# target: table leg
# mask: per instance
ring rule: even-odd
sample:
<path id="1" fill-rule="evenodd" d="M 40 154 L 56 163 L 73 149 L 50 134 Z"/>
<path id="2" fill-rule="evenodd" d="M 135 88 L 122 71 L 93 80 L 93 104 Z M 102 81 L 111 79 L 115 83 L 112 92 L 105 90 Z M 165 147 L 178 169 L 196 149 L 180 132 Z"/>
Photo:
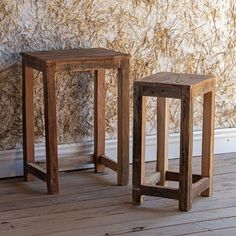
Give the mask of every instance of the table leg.
<path id="1" fill-rule="evenodd" d="M 212 195 L 212 190 L 213 170 L 213 165 L 214 145 L 214 109 L 215 92 L 213 91 L 208 93 L 204 94 L 203 113 L 203 133 L 202 138 L 203 136 L 202 145 L 202 168 L 201 166 L 202 177 L 209 177 L 210 179 L 210 185 L 208 189 L 201 193 L 202 196 L 206 196 L 208 197 Z"/>
<path id="2" fill-rule="evenodd" d="M 28 168 L 27 166 L 29 162 L 34 162 L 35 157 L 34 148 L 34 115 L 33 94 L 33 69 L 28 66 L 24 60 L 23 59 L 22 68 L 22 91 L 23 113 L 23 144 L 24 166 L 24 177 L 25 181 L 30 181 L 34 179 L 33 175 L 28 172 Z"/>
<path id="3" fill-rule="evenodd" d="M 123 59 L 121 64 L 121 68 L 118 69 L 118 145 L 117 166 L 117 179 L 118 185 L 127 185 L 129 181 L 129 59 Z"/>
<path id="4" fill-rule="evenodd" d="M 133 172 L 132 197 L 132 201 L 134 205 L 140 205 L 143 199 L 143 197 L 141 194 L 141 185 L 143 184 L 145 177 L 145 135 L 146 113 L 146 97 L 142 96 L 140 93 L 140 89 L 137 85 L 137 87 L 134 87 L 133 104 Z"/>
<path id="5" fill-rule="evenodd" d="M 169 115 L 168 98 L 162 98 L 158 97 L 157 100 L 157 161 L 156 170 L 160 172 L 160 180 L 158 184 L 162 186 L 165 186 L 166 180 L 166 172 L 168 168 L 168 137 L 169 131 L 168 133 L 169 125 Z"/>
<path id="6" fill-rule="evenodd" d="M 46 146 L 46 154 L 47 176 L 47 186 L 49 194 L 55 194 L 59 192 L 58 173 L 58 165 L 57 142 L 57 130 L 56 107 L 55 84 L 55 71 L 54 66 L 47 66 L 43 72 L 44 94 L 44 98 L 45 120 L 45 124 Z"/>
<path id="7" fill-rule="evenodd" d="M 103 164 L 99 163 L 99 158 L 103 155 L 105 154 L 105 70 L 95 70 L 94 77 L 94 154 L 95 172 L 104 172 L 105 167 Z"/>
<path id="8" fill-rule="evenodd" d="M 179 191 L 180 194 L 179 199 L 179 209 L 182 211 L 187 211 L 191 209 L 192 201 L 192 148 L 193 126 L 193 103 L 190 91 L 183 90 L 182 94 L 181 105 L 181 119 L 180 142 L 180 158 Z"/>

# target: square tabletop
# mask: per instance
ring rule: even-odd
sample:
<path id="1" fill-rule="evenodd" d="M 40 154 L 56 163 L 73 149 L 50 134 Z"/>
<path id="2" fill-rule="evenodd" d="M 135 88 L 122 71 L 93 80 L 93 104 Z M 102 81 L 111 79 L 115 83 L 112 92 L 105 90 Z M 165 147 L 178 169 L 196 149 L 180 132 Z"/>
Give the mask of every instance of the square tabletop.
<path id="1" fill-rule="evenodd" d="M 36 60 L 40 60 L 41 62 L 48 63 L 66 63 L 79 61 L 84 60 L 101 60 L 118 58 L 125 57 L 129 57 L 129 54 L 124 53 L 115 51 L 113 50 L 102 48 L 79 48 L 79 49 L 57 50 L 43 51 L 27 52 L 23 52 L 21 56 L 29 58 Z"/>
<path id="2" fill-rule="evenodd" d="M 210 79 L 214 79 L 214 77 L 213 76 L 201 75 L 192 74 L 178 73 L 164 72 L 160 72 L 155 74 L 136 80 L 135 83 L 152 86 L 153 85 L 169 85 L 179 87 L 179 86 L 184 87 L 182 86 L 190 87 L 195 85 L 200 84 Z"/>

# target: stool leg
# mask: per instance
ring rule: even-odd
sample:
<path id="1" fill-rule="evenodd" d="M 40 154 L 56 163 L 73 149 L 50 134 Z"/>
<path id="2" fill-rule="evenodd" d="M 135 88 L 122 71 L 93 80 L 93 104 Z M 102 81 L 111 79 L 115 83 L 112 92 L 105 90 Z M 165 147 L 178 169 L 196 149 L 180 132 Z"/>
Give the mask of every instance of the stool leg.
<path id="1" fill-rule="evenodd" d="M 192 147 L 193 125 L 193 107 L 192 102 L 191 92 L 183 89 L 182 95 L 181 106 L 181 120 L 180 143 L 180 168 L 179 189 L 180 193 L 179 198 L 179 209 L 182 211 L 187 211 L 191 209 L 192 201 Z"/>
<path id="2" fill-rule="evenodd" d="M 57 142 L 57 127 L 56 122 L 57 124 L 56 113 L 56 107 L 55 84 L 55 72 L 53 66 L 48 66 L 43 72 L 44 94 L 44 98 L 45 120 L 45 124 L 46 146 L 46 154 L 47 176 L 47 186 L 49 194 L 55 194 L 59 192 L 58 175 L 58 165 Z"/>
<path id="3" fill-rule="evenodd" d="M 168 135 L 169 117 L 168 102 L 168 98 L 162 98 L 158 97 L 157 100 L 157 160 L 156 171 L 160 171 L 160 180 L 158 184 L 162 186 L 165 186 L 166 181 L 166 172 L 168 168 Z"/>
<path id="4" fill-rule="evenodd" d="M 146 102 L 145 97 L 141 96 L 139 89 L 140 88 L 135 86 L 134 88 L 133 103 L 133 180 L 132 197 L 132 201 L 134 205 L 140 205 L 140 204 L 142 200 L 141 189 L 141 185 L 143 184 L 145 177 L 145 129 L 146 113 L 145 104 Z"/>
<path id="5" fill-rule="evenodd" d="M 201 171 L 202 177 L 209 177 L 210 179 L 210 185 L 208 189 L 204 191 L 201 195 L 204 196 L 208 197 L 212 195 L 212 191 L 213 161 L 214 140 L 214 102 L 215 96 L 214 91 L 204 94 L 203 113 L 203 128 L 202 155 L 202 164 Z"/>
<path id="6" fill-rule="evenodd" d="M 22 86 L 23 92 L 22 90 L 23 106 L 23 141 L 24 163 L 24 180 L 27 181 L 31 181 L 35 178 L 32 174 L 28 173 L 28 169 L 27 166 L 29 162 L 34 162 L 35 157 L 34 150 L 34 115 L 33 94 L 33 69 L 27 66 L 23 59 L 22 68 Z"/>
<path id="7" fill-rule="evenodd" d="M 95 172 L 104 172 L 105 167 L 103 164 L 99 163 L 99 158 L 100 156 L 105 154 L 105 70 L 96 70 L 94 74 L 94 156 Z"/>
<path id="8" fill-rule="evenodd" d="M 121 66 L 122 67 L 118 69 L 118 139 L 117 172 L 117 179 L 118 185 L 127 185 L 129 181 L 129 125 L 129 59 L 122 59 Z"/>

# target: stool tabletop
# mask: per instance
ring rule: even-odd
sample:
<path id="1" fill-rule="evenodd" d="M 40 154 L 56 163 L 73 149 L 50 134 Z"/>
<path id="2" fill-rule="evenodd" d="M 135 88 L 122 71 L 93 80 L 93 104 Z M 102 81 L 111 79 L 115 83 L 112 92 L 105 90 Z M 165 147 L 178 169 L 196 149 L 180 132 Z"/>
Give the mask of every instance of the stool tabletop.
<path id="1" fill-rule="evenodd" d="M 24 57 L 28 57 L 32 59 L 39 60 L 46 63 L 64 63 L 80 61 L 85 60 L 96 60 L 113 59 L 117 57 L 119 58 L 122 57 L 130 57 L 130 55 L 125 53 L 118 52 L 116 51 L 103 48 L 79 48 L 79 49 L 57 50 L 43 51 L 27 52 L 23 52 L 22 55 Z"/>
<path id="2" fill-rule="evenodd" d="M 178 73 L 164 72 L 160 72 L 155 74 L 136 80 L 135 83 L 140 84 L 150 85 L 150 86 L 159 84 L 163 86 L 164 85 L 181 86 L 185 86 L 190 87 L 203 82 L 210 79 L 214 79 L 214 77 L 213 76 L 201 75 L 192 74 Z"/>

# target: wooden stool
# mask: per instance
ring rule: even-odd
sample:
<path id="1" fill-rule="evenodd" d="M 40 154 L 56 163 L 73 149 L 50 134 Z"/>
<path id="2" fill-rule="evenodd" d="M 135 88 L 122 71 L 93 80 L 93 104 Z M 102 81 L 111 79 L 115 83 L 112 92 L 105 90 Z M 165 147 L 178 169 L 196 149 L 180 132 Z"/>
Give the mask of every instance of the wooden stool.
<path id="1" fill-rule="evenodd" d="M 161 72 L 138 80 L 134 82 L 134 113 L 133 136 L 133 204 L 139 205 L 142 199 L 142 195 L 148 195 L 175 199 L 179 200 L 179 209 L 182 211 L 187 211 L 191 209 L 192 201 L 195 196 L 201 193 L 202 196 L 211 196 L 212 192 L 212 176 L 213 154 L 214 130 L 214 109 L 215 81 L 213 77 L 200 75 L 180 74 Z M 158 130 L 158 160 L 157 171 L 160 171 L 160 178 L 158 172 L 155 173 L 147 179 L 145 179 L 145 159 L 144 155 L 145 151 L 145 96 L 153 96 L 158 97 L 158 102 L 161 106 L 159 107 Z M 167 171 L 167 147 L 168 127 L 167 104 L 167 98 L 176 98 L 181 99 L 181 119 L 180 142 L 180 165 L 179 173 Z M 204 95 L 203 114 L 202 166 L 201 171 L 201 175 L 192 174 L 192 147 L 193 125 L 193 99 L 199 95 Z M 179 182 L 179 188 L 164 187 L 165 181 L 166 180 Z M 155 185 L 159 182 L 158 186 Z"/>
<path id="2" fill-rule="evenodd" d="M 24 177 L 26 181 L 31 180 L 33 175 L 39 178 L 47 183 L 48 193 L 53 194 L 58 193 L 59 189 L 58 178 L 58 167 L 56 113 L 55 80 L 55 72 L 61 70 L 88 71 L 95 70 L 95 75 L 94 88 L 95 94 L 94 137 L 94 155 L 90 155 L 94 160 L 96 172 L 104 172 L 104 165 L 118 172 L 117 179 L 119 185 L 127 185 L 129 173 L 129 59 L 130 55 L 101 48 L 91 48 L 89 49 L 78 49 L 51 51 L 46 51 L 22 53 L 23 83 L 23 138 L 24 160 Z M 118 159 L 117 163 L 105 156 L 105 69 L 118 69 Z M 45 113 L 46 153 L 46 171 L 36 164 L 34 156 L 34 118 L 33 95 L 33 69 L 43 72 L 44 99 Z"/>

